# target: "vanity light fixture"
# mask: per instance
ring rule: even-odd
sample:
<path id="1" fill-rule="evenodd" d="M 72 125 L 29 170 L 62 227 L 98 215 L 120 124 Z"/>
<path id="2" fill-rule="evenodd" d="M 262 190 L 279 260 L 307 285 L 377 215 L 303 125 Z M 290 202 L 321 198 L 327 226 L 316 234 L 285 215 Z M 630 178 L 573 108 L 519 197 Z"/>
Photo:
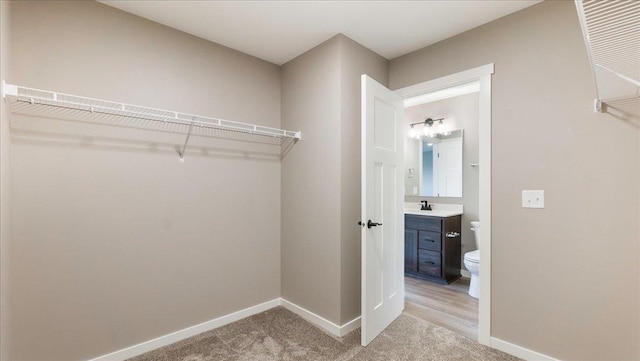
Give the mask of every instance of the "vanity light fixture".
<path id="1" fill-rule="evenodd" d="M 433 138 L 435 135 L 435 130 L 433 126 L 433 120 L 430 119 L 432 118 L 427 118 L 424 123 L 423 130 L 424 137 L 425 136 L 431 138 Z"/>
<path id="2" fill-rule="evenodd" d="M 411 139 L 412 138 L 420 139 L 420 132 L 417 131 L 416 126 L 423 125 L 422 134 L 426 137 L 430 138 L 434 138 L 439 135 L 443 135 L 446 136 L 451 134 L 451 132 L 446 124 L 444 124 L 444 118 L 434 119 L 427 117 L 423 122 L 419 122 L 410 124 L 410 129 L 408 135 Z M 433 125 L 437 122 L 437 125 Z"/>

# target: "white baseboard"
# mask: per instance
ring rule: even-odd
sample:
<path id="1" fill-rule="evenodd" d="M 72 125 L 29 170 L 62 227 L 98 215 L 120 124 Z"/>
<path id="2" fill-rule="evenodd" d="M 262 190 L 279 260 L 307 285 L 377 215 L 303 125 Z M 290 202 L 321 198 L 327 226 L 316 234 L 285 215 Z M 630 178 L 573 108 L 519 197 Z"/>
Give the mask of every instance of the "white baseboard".
<path id="1" fill-rule="evenodd" d="M 361 316 L 359 316 L 352 320 L 352 321 L 348 322 L 340 327 L 340 333 L 338 336 L 342 337 L 355 330 L 361 327 Z"/>
<path id="2" fill-rule="evenodd" d="M 361 316 L 340 326 L 316 314 L 282 298 L 278 298 L 273 300 L 254 306 L 196 325 L 135 345 L 101 356 L 94 358 L 88 361 L 122 361 L 199 334 L 265 311 L 278 306 L 283 306 L 308 321 L 336 336 L 341 337 L 361 326 Z M 560 361 L 554 358 L 496 338 L 492 336 L 490 346 L 494 348 L 526 360 L 535 361 Z"/>
<path id="3" fill-rule="evenodd" d="M 341 337 L 360 327 L 360 316 L 349 322 L 341 326 L 338 325 L 318 315 L 295 304 L 284 299 L 282 299 L 282 306 L 295 313 L 304 319 L 314 324 L 328 332 L 336 336 Z"/>
<path id="4" fill-rule="evenodd" d="M 559 361 L 559 360 L 544 354 L 528 349 L 494 337 L 491 337 L 491 347 L 497 349 L 528 361 Z"/>
<path id="5" fill-rule="evenodd" d="M 281 298 L 278 298 L 273 300 L 254 306 L 193 326 L 129 347 L 104 355 L 94 358 L 88 361 L 122 361 L 199 334 L 265 311 L 278 306 L 283 306 L 308 321 L 336 336 L 341 337 L 360 327 L 360 316 L 351 321 L 341 326 L 335 324 L 299 306 Z"/>
<path id="6" fill-rule="evenodd" d="M 273 300 L 254 306 L 187 328 L 135 345 L 89 360 L 90 361 L 119 361 L 134 357 L 153 350 L 219 327 L 262 312 L 280 305 L 282 299 L 278 298 Z"/>

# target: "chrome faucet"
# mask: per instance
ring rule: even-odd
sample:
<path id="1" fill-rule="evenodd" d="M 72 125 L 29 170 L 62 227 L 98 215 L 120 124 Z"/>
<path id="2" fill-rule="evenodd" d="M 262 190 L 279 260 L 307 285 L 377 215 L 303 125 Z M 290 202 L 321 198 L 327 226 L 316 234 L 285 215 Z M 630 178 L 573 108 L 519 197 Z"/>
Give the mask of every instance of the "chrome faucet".
<path id="1" fill-rule="evenodd" d="M 431 205 L 429 205 L 427 200 L 423 200 L 422 202 L 421 200 L 421 206 L 420 210 L 427 210 L 431 211 L 432 209 Z"/>

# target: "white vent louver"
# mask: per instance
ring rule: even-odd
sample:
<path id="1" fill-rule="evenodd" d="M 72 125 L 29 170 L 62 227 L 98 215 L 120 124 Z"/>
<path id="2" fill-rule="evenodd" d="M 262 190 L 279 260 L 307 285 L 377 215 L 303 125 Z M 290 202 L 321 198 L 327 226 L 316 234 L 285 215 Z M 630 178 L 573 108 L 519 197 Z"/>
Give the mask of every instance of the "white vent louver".
<path id="1" fill-rule="evenodd" d="M 602 104 L 619 107 L 624 111 L 640 116 L 640 0 L 575 0 L 592 66 L 596 85 L 597 98 L 595 104 L 596 111 L 603 111 Z"/>

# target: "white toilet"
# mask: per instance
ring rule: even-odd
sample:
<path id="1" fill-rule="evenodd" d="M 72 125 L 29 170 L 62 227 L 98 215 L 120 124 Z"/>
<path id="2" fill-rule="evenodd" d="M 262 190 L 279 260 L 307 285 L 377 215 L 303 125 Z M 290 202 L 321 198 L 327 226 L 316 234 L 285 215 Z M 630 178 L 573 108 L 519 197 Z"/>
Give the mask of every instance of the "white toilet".
<path id="1" fill-rule="evenodd" d="M 474 233 L 476 246 L 477 250 L 465 253 L 464 258 L 464 264 L 466 269 L 470 272 L 471 276 L 470 284 L 468 294 L 475 298 L 479 298 L 479 264 L 480 260 L 479 239 L 479 235 L 480 221 L 471 221 L 471 229 Z"/>

